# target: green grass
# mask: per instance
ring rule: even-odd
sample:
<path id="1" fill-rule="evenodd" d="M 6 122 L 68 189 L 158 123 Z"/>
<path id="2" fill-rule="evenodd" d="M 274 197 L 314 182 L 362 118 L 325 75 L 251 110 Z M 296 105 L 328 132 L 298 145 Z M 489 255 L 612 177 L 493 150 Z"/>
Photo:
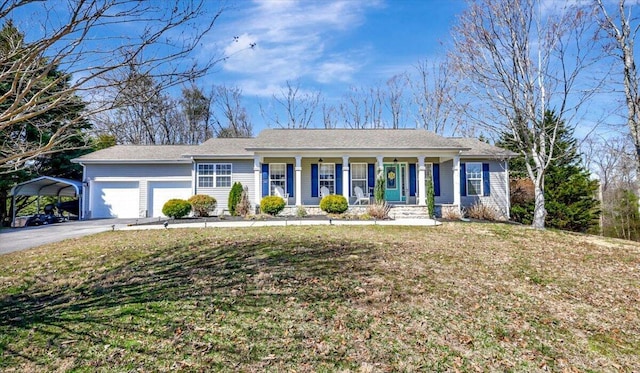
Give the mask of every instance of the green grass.
<path id="1" fill-rule="evenodd" d="M 505 225 L 449 223 L 439 227 L 346 227 L 332 226 L 235 229 L 181 229 L 108 232 L 47 247 L 0 256 L 0 372 L 75 371 L 321 371 L 526 371 L 548 369 L 552 371 L 639 371 L 640 362 L 640 246 L 635 243 Z"/>

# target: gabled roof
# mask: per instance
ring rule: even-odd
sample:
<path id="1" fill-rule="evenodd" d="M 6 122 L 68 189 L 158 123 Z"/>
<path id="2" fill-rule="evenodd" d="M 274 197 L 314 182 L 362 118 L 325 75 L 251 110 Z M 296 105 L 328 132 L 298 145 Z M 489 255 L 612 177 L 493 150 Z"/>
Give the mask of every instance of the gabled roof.
<path id="1" fill-rule="evenodd" d="M 366 150 L 370 149 L 383 150 L 403 149 L 401 150 L 425 149 L 452 150 L 464 150 L 458 143 L 429 131 L 418 129 L 306 129 L 265 129 L 257 137 L 249 150 L 356 150 Z"/>
<path id="2" fill-rule="evenodd" d="M 500 158 L 500 159 L 513 157 L 517 156 L 517 153 L 492 145 L 475 138 L 451 138 L 451 139 L 467 149 L 462 151 L 461 156 L 466 157 L 491 158 Z"/>
<path id="3" fill-rule="evenodd" d="M 444 137 L 427 130 L 415 129 L 265 129 L 255 138 L 212 138 L 198 146 L 178 145 L 118 145 L 88 154 L 73 160 L 74 162 L 93 163 L 190 163 L 192 158 L 252 158 L 256 152 L 301 151 L 359 151 L 381 150 L 394 151 L 444 151 L 468 157 L 502 158 L 515 156 L 516 154 L 472 138 L 456 138 Z"/>

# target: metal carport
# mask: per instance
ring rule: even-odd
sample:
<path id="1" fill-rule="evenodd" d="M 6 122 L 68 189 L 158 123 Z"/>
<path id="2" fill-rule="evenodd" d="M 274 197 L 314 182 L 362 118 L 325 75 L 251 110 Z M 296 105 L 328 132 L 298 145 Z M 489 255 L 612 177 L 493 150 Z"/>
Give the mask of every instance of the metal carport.
<path id="1" fill-rule="evenodd" d="M 80 206 L 82 206 L 82 183 L 79 181 L 68 179 L 45 176 L 43 176 L 15 185 L 11 190 L 13 215 L 11 223 L 13 225 L 15 221 L 15 196 L 21 195 L 28 196 L 62 196 L 75 197 L 79 199 Z M 39 205 L 40 197 L 37 202 L 39 212 Z M 81 215 L 79 219 L 83 218 Z"/>

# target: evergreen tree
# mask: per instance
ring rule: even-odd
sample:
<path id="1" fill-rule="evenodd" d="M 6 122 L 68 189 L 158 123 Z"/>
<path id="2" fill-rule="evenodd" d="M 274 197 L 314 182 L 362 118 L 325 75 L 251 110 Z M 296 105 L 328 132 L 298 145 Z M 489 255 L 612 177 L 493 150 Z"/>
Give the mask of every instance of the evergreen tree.
<path id="1" fill-rule="evenodd" d="M 579 232 L 587 232 L 597 227 L 598 219 L 600 212 L 597 198 L 598 182 L 590 179 L 590 174 L 584 166 L 578 153 L 577 143 L 572 133 L 553 112 L 549 111 L 545 115 L 545 122 L 550 131 L 557 127 L 556 137 L 558 138 L 554 152 L 557 156 L 548 167 L 545 176 L 545 197 L 547 213 L 545 221 L 547 227 Z M 534 202 L 532 198 L 512 198 L 512 219 L 530 225 L 533 216 Z M 513 158 L 509 163 L 511 179 L 521 179 L 527 174 L 524 157 Z M 509 134 L 504 134 L 497 145 L 514 151 L 513 136 Z"/>
<path id="2" fill-rule="evenodd" d="M 53 136 L 59 136 L 58 132 L 64 125 L 66 134 L 64 142 L 34 158 L 24 167 L 12 172 L 5 172 L 0 181 L 0 219 L 4 224 L 8 223 L 7 218 L 12 215 L 9 195 L 10 189 L 16 184 L 43 175 L 81 180 L 82 174 L 82 167 L 69 161 L 90 151 L 86 146 L 87 139 L 84 131 L 92 127 L 88 121 L 77 121 L 78 113 L 85 109 L 85 103 L 77 96 L 72 99 L 67 100 L 66 104 L 23 121 L 21 126 L 12 126 L 0 133 L 0 153 L 4 153 L 5 148 L 22 148 L 27 149 L 45 146 Z M 8 20 L 0 31 L 0 53 L 5 61 L 19 56 L 9 55 L 9 50 L 14 51 L 26 48 L 23 35 L 15 26 Z M 71 77 L 63 75 L 58 69 L 54 68 L 47 72 L 42 80 L 34 82 L 34 86 L 50 86 L 46 91 L 54 100 L 58 93 L 69 89 Z M 0 110 L 7 110 L 17 99 L 12 90 L 13 77 L 5 75 L 5 78 L 0 80 L 0 97 L 5 97 L 0 102 Z M 16 200 L 16 212 L 29 203 L 29 198 L 21 197 Z M 39 62 L 44 70 L 48 68 L 46 61 L 43 57 Z M 33 89 L 33 92 L 42 92 L 46 90 Z M 27 100 L 31 98 L 27 96 L 21 100 Z"/>

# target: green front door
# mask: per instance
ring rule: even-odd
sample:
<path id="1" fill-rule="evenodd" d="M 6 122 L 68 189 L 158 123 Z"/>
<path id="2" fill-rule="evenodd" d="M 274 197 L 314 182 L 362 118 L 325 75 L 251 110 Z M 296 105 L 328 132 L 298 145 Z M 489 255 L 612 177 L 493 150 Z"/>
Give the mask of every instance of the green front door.
<path id="1" fill-rule="evenodd" d="M 398 202 L 402 201 L 402 186 L 400 170 L 400 166 L 396 163 L 392 163 L 390 164 L 384 164 L 384 173 L 386 182 L 385 185 L 385 200 L 391 202 Z"/>

